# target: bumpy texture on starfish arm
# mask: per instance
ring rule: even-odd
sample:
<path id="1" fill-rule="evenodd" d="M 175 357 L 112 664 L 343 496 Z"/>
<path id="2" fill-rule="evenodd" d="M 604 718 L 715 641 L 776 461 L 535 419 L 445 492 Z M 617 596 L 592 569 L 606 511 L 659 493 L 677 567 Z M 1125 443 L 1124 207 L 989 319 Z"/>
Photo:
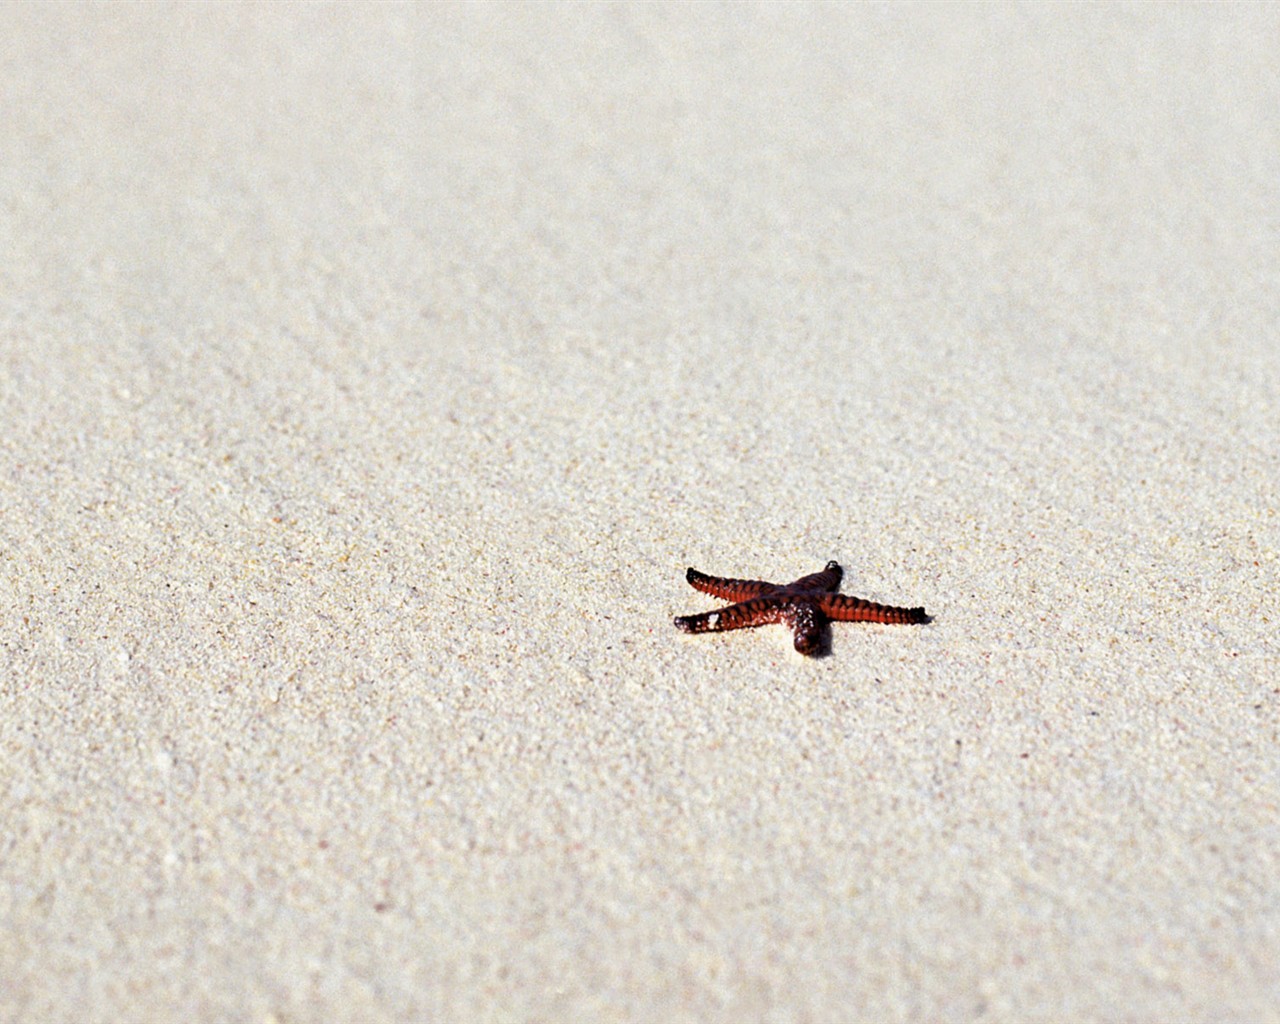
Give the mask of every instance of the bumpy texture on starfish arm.
<path id="1" fill-rule="evenodd" d="M 730 630 L 783 622 L 792 630 L 795 648 L 802 654 L 813 654 L 820 648 L 824 629 L 828 621 L 863 621 L 890 624 L 915 624 L 930 621 L 923 608 L 905 608 L 883 605 L 836 593 L 844 573 L 838 563 L 831 560 L 821 572 L 807 575 L 786 586 L 765 581 L 712 577 L 689 568 L 685 577 L 695 589 L 736 603 L 717 611 L 675 618 L 674 624 L 683 631 L 694 633 Z"/>
<path id="2" fill-rule="evenodd" d="M 687 582 L 696 589 L 723 599 L 738 602 L 744 601 L 770 593 L 776 586 L 765 582 L 712 577 L 689 568 L 686 574 Z"/>

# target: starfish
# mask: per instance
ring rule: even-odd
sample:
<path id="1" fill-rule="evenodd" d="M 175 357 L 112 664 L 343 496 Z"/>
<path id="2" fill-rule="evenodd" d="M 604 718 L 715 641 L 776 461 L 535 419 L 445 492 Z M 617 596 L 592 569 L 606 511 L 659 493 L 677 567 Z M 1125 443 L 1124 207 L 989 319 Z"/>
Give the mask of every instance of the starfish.
<path id="1" fill-rule="evenodd" d="M 930 621 L 924 609 L 887 606 L 836 593 L 844 571 L 836 561 L 829 561 L 824 569 L 785 585 L 763 581 L 713 577 L 689 567 L 686 579 L 695 589 L 735 603 L 716 611 L 674 618 L 675 627 L 690 633 L 732 630 L 782 622 L 792 629 L 795 649 L 806 656 L 816 653 L 821 644 L 826 623 L 830 621 L 863 621 L 890 624 L 916 624 Z"/>

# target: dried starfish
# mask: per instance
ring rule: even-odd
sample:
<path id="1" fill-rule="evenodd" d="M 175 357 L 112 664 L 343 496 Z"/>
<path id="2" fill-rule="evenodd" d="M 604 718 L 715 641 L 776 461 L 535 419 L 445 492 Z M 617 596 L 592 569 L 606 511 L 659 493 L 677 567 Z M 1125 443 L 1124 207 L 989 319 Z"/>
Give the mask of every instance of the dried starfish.
<path id="1" fill-rule="evenodd" d="M 730 630 L 783 622 L 793 631 L 795 649 L 805 655 L 814 654 L 820 646 L 824 629 L 828 621 L 862 621 L 889 624 L 915 624 L 930 621 L 923 608 L 903 608 L 883 605 L 836 593 L 844 572 L 837 562 L 829 561 L 823 571 L 806 576 L 786 585 L 763 581 L 713 577 L 688 568 L 686 579 L 695 589 L 735 603 L 717 611 L 674 618 L 674 624 L 683 631 L 693 633 Z"/>

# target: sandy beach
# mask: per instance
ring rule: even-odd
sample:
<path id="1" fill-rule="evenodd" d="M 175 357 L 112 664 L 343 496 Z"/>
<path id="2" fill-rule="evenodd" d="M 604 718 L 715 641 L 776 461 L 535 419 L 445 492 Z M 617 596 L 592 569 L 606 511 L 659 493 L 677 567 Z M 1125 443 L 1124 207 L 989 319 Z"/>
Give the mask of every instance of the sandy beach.
<path id="1" fill-rule="evenodd" d="M 1280 1021 L 1280 9 L 1275 6 L 12 5 L 0 8 L 0 879 L 0 1021 Z M 685 583 L 686 570 L 783 582 L 842 564 L 844 594 L 929 611 L 928 625 L 833 624 L 824 656 L 802 657 L 783 625 L 689 637 L 671 619 L 724 606 Z"/>

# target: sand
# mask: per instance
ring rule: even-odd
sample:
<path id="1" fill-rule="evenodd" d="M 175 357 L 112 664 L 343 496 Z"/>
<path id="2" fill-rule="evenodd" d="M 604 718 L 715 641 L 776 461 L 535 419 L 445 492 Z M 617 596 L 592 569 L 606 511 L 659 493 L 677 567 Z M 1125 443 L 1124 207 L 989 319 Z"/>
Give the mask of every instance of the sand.
<path id="1" fill-rule="evenodd" d="M 1280 13 L 1275 6 L 29 6 L 0 9 L 0 1020 L 11 1021 L 1278 1020 L 1280 1015 Z M 929 609 L 928 626 L 835 625 L 826 658 L 800 657 L 783 628 L 685 637 L 670 619 L 718 605 L 685 585 L 684 569 L 789 581 L 835 558 L 846 567 L 845 593 Z"/>

